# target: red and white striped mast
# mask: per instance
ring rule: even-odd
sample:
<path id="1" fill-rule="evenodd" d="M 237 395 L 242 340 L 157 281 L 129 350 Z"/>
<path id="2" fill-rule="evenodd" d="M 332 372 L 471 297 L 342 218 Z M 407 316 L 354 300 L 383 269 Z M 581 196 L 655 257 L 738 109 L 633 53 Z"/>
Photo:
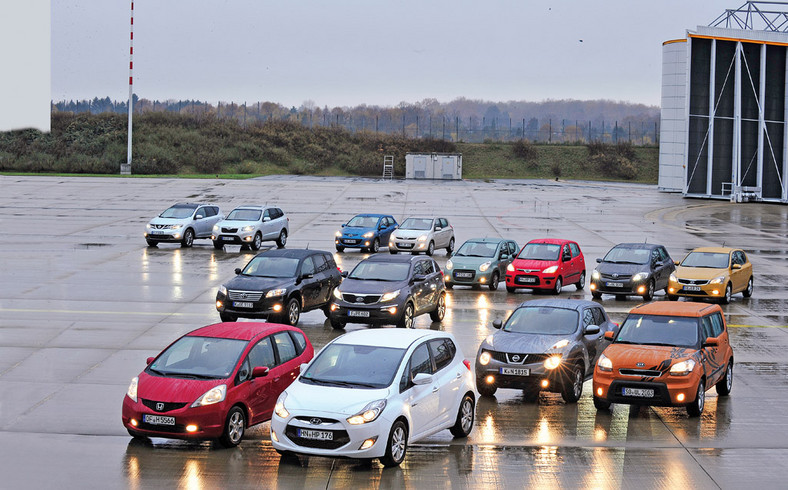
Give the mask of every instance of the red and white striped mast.
<path id="1" fill-rule="evenodd" d="M 129 74 L 129 87 L 128 110 L 128 132 L 127 155 L 127 160 L 126 167 L 121 169 L 122 174 L 131 174 L 132 150 L 132 125 L 133 103 L 133 24 L 134 4 L 133 0 L 131 2 L 130 27 L 130 51 Z"/>

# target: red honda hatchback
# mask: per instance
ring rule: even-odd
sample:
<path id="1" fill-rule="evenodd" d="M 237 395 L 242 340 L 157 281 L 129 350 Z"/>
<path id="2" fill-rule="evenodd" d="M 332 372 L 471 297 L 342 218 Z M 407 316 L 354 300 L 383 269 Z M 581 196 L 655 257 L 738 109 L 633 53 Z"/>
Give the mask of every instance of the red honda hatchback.
<path id="1" fill-rule="evenodd" d="M 549 290 L 558 295 L 565 284 L 574 284 L 578 290 L 583 289 L 586 277 L 584 257 L 577 243 L 572 241 L 560 239 L 537 239 L 529 242 L 525 245 L 511 264 L 507 267 L 506 282 L 507 292 L 513 292 L 521 288 L 532 289 Z"/>
<path id="2" fill-rule="evenodd" d="M 122 420 L 130 435 L 136 438 L 155 437 L 186 439 L 217 439 L 224 447 L 233 447 L 239 444 L 247 427 L 269 420 L 278 396 L 298 376 L 301 364 L 310 361 L 314 354 L 313 347 L 302 331 L 295 327 L 269 323 L 243 322 L 239 323 L 219 323 L 194 330 L 175 341 L 156 357 L 147 359 L 147 367 L 132 380 L 122 405 Z"/>

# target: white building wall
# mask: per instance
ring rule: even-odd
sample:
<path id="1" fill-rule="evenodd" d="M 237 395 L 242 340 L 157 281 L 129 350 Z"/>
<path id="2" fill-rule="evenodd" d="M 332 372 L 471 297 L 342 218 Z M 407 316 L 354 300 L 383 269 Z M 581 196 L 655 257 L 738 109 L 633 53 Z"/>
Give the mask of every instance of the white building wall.
<path id="1" fill-rule="evenodd" d="M 667 41 L 663 46 L 662 86 L 661 103 L 659 169 L 658 187 L 660 191 L 673 192 L 682 192 L 684 188 L 687 128 L 687 99 L 688 83 L 687 44 L 686 40 Z"/>

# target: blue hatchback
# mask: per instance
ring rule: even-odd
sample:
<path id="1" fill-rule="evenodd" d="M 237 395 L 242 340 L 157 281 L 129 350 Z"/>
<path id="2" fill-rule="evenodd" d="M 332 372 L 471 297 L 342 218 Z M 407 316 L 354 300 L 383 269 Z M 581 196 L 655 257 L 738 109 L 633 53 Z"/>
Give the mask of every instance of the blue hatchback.
<path id="1" fill-rule="evenodd" d="M 396 229 L 398 225 L 396 221 L 391 215 L 375 214 L 358 214 L 346 223 L 342 225 L 342 229 L 336 232 L 335 239 L 335 244 L 337 252 L 341 252 L 346 248 L 359 248 L 363 251 L 374 253 L 378 252 L 381 243 L 388 244 L 390 234 Z"/>

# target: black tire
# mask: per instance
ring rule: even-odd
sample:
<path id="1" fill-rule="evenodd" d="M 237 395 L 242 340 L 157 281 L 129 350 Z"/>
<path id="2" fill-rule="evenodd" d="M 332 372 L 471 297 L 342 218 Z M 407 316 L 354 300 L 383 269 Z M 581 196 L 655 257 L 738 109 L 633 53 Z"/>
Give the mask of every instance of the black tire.
<path id="1" fill-rule="evenodd" d="M 577 290 L 583 290 L 585 286 L 586 276 L 585 271 L 582 271 L 581 274 L 579 281 L 575 284 Z"/>
<path id="2" fill-rule="evenodd" d="M 430 241 L 430 242 L 426 251 L 425 250 L 426 255 L 431 256 L 434 254 L 435 246 L 433 241 Z"/>
<path id="3" fill-rule="evenodd" d="M 236 322 L 238 317 L 236 316 L 238 315 L 227 314 L 229 313 L 220 312 L 220 319 L 224 322 Z"/>
<path id="4" fill-rule="evenodd" d="M 250 248 L 254 251 L 256 251 L 260 249 L 262 245 L 262 237 L 260 233 L 259 232 L 255 234 L 255 235 L 252 242 L 250 244 Z"/>
<path id="5" fill-rule="evenodd" d="M 602 297 L 602 293 L 596 291 L 592 291 L 592 298 L 595 299 L 601 299 Z"/>
<path id="6" fill-rule="evenodd" d="M 286 230 L 282 229 L 280 232 L 279 236 L 276 241 L 277 247 L 278 248 L 283 248 L 286 246 L 288 235 Z"/>
<path id="7" fill-rule="evenodd" d="M 516 290 L 516 288 L 511 286 L 506 286 L 506 288 L 507 292 L 512 293 L 514 293 Z"/>
<path id="8" fill-rule="evenodd" d="M 654 296 L 655 286 L 654 280 L 653 279 L 648 282 L 646 291 L 642 296 L 644 301 L 650 301 L 652 300 Z"/>
<path id="9" fill-rule="evenodd" d="M 680 298 L 676 295 L 674 295 L 668 294 L 667 296 L 669 301 L 676 301 Z"/>
<path id="10" fill-rule="evenodd" d="M 224 244 L 220 241 L 213 241 L 213 245 L 215 249 L 220 250 L 221 250 L 224 248 Z"/>
<path id="11" fill-rule="evenodd" d="M 300 318 L 301 308 L 301 303 L 298 298 L 293 297 L 286 304 L 286 306 L 282 313 L 280 317 L 280 322 L 284 324 L 295 326 L 298 322 Z"/>
<path id="12" fill-rule="evenodd" d="M 697 417 L 701 415 L 705 406 L 705 383 L 703 379 L 701 379 L 698 386 L 698 390 L 696 394 L 695 400 L 687 405 L 686 408 L 689 416 L 693 417 Z"/>
<path id="13" fill-rule="evenodd" d="M 731 393 L 733 378 L 733 359 L 728 364 L 726 368 L 725 374 L 721 380 L 715 385 L 717 392 L 719 396 L 727 396 Z"/>
<path id="14" fill-rule="evenodd" d="M 609 410 L 611 406 L 611 402 L 608 401 L 598 397 L 594 396 L 593 399 L 595 408 L 598 410 Z"/>
<path id="15" fill-rule="evenodd" d="M 413 319 L 414 309 L 412 303 L 408 302 L 405 306 L 404 310 L 399 320 L 396 325 L 399 328 L 413 328 L 413 324 L 414 318 Z"/>
<path id="16" fill-rule="evenodd" d="M 560 276 L 556 278 L 554 286 L 552 290 L 552 294 L 556 295 L 560 294 L 563 285 L 562 284 L 562 279 Z"/>
<path id="17" fill-rule="evenodd" d="M 397 420 L 393 424 L 388 437 L 385 455 L 380 458 L 380 462 L 386 467 L 390 467 L 399 466 L 404 459 L 407 451 L 407 444 L 408 430 L 405 424 L 402 420 Z"/>
<path id="18" fill-rule="evenodd" d="M 321 306 L 321 310 L 324 314 L 327 319 L 330 318 L 331 309 L 330 308 L 330 304 L 327 304 L 322 307 Z"/>
<path id="19" fill-rule="evenodd" d="M 234 406 L 229 412 L 225 421 L 223 433 L 219 439 L 220 444 L 226 448 L 236 447 L 242 440 L 246 426 L 246 419 L 244 411 L 239 406 Z"/>
<path id="20" fill-rule="evenodd" d="M 742 293 L 743 297 L 747 298 L 751 297 L 753 292 L 754 286 L 753 281 L 753 277 L 750 277 L 747 287 Z"/>
<path id="21" fill-rule="evenodd" d="M 454 287 L 452 283 L 446 283 L 445 286 L 446 289 L 450 290 L 454 289 L 452 288 Z"/>
<path id="22" fill-rule="evenodd" d="M 398 250 L 394 248 L 389 248 L 389 253 L 393 255 L 396 255 L 398 252 Z"/>
<path id="23" fill-rule="evenodd" d="M 181 241 L 181 247 L 184 248 L 188 248 L 192 247 L 194 239 L 194 232 L 191 228 L 187 228 L 187 229 L 184 233 L 183 237 Z"/>
<path id="24" fill-rule="evenodd" d="M 522 391 L 524 400 L 528 403 L 534 403 L 538 402 L 540 391 L 539 389 L 532 389 L 523 389 Z"/>
<path id="25" fill-rule="evenodd" d="M 151 443 L 150 439 L 146 436 L 139 433 L 127 427 L 127 431 L 130 436 L 135 440 L 142 443 L 149 444 Z"/>
<path id="26" fill-rule="evenodd" d="M 494 271 L 491 277 L 491 280 L 488 286 L 490 291 L 494 291 L 497 290 L 500 279 L 498 271 Z"/>
<path id="27" fill-rule="evenodd" d="M 473 397 L 467 393 L 461 401 L 456 418 L 455 425 L 450 428 L 451 434 L 456 438 L 463 438 L 468 436 L 472 430 L 475 416 L 475 405 Z"/>
<path id="28" fill-rule="evenodd" d="M 627 299 L 627 295 L 615 295 L 615 300 L 619 301 L 623 301 Z"/>
<path id="29" fill-rule="evenodd" d="M 158 243 L 156 240 L 154 240 L 146 239 L 147 245 L 150 247 L 157 247 Z"/>
<path id="30" fill-rule="evenodd" d="M 576 364 L 570 375 L 571 377 L 566 379 L 563 384 L 561 393 L 563 400 L 567 403 L 576 403 L 582 395 L 583 384 L 584 380 L 584 369 L 580 364 Z"/>
<path id="31" fill-rule="evenodd" d="M 724 295 L 720 298 L 720 303 L 723 304 L 729 304 L 731 299 L 732 293 L 732 287 L 730 283 L 728 283 L 725 287 Z"/>
<path id="32" fill-rule="evenodd" d="M 447 255 L 451 254 L 453 252 L 455 244 L 455 239 L 452 237 L 446 249 L 447 253 Z"/>
<path id="33" fill-rule="evenodd" d="M 380 243 L 379 238 L 375 238 L 369 250 L 372 253 L 378 253 L 380 248 Z"/>
<path id="34" fill-rule="evenodd" d="M 337 246 L 335 247 L 337 252 L 341 252 L 340 253 L 344 251 L 344 247 L 339 245 L 335 245 Z"/>
<path id="35" fill-rule="evenodd" d="M 338 320 L 339 319 L 330 318 L 330 322 L 333 329 L 340 330 L 341 330 L 345 329 L 346 323 Z"/>
<path id="36" fill-rule="evenodd" d="M 493 397 L 497 390 L 497 386 L 494 384 L 487 384 L 483 378 L 476 378 L 476 387 L 481 396 L 488 397 Z"/>
<path id="37" fill-rule="evenodd" d="M 445 316 L 446 306 L 446 301 L 445 294 L 440 294 L 439 299 L 438 297 L 438 302 L 434 310 L 430 312 L 430 317 L 433 322 L 441 322 Z"/>

